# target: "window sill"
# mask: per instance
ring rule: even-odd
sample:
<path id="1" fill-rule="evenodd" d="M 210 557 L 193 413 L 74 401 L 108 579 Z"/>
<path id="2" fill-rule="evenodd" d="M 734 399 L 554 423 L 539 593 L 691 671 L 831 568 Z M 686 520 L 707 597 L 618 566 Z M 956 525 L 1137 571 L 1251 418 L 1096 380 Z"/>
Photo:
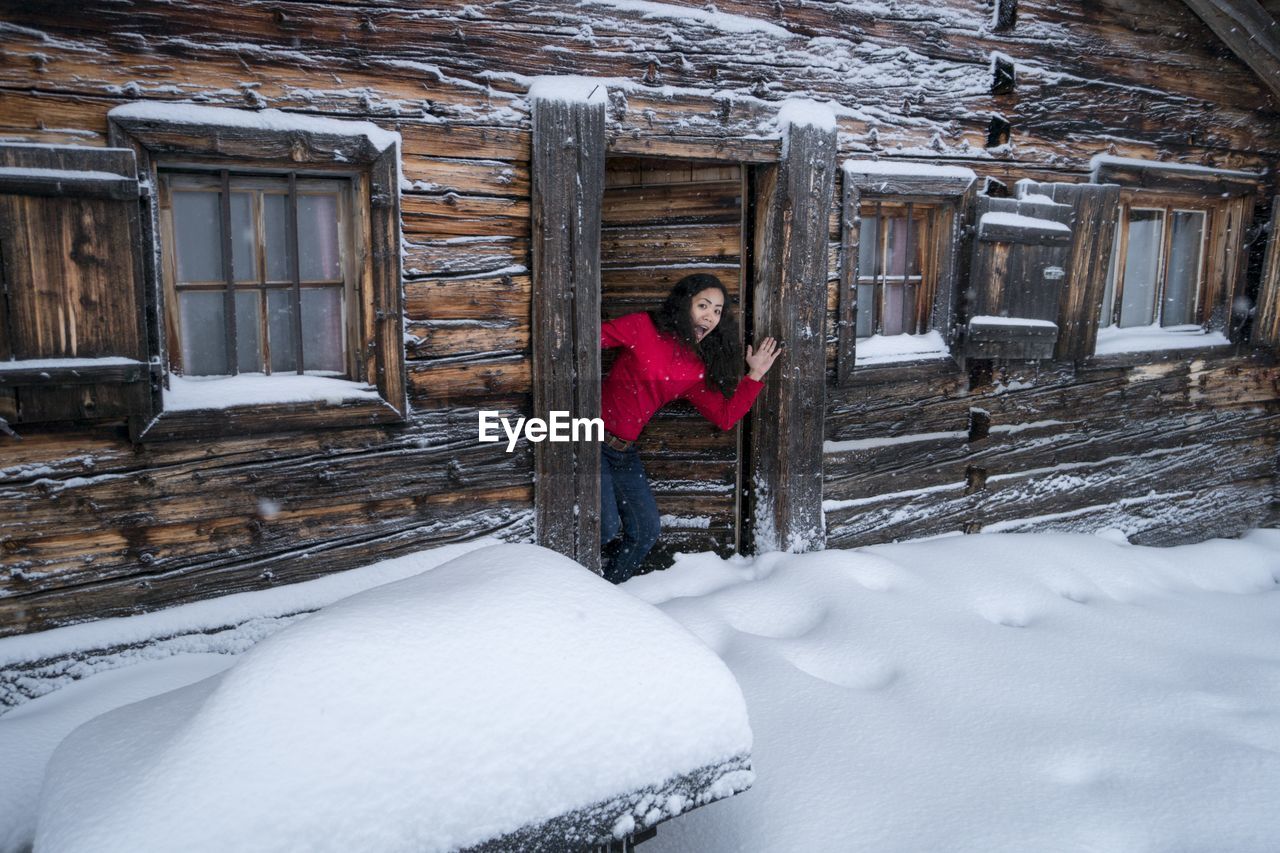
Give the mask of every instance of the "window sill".
<path id="1" fill-rule="evenodd" d="M 904 358 L 900 360 L 857 365 L 847 382 L 840 386 L 846 388 L 864 385 L 872 385 L 892 381 L 904 381 L 914 379 L 928 380 L 960 373 L 960 364 L 951 354 L 947 354 L 923 356 L 919 358 Z"/>
<path id="2" fill-rule="evenodd" d="M 1085 361 L 1086 366 L 1109 367 L 1189 359 L 1218 355 L 1232 351 L 1235 345 L 1219 331 L 1175 331 L 1149 327 L 1135 327 L 1136 331 L 1122 332 L 1099 331 L 1098 339 L 1099 349 Z"/>
<path id="3" fill-rule="evenodd" d="M 68 358 L 8 361 L 0 361 L 0 387 L 11 387 L 41 385 L 78 385 L 112 383 L 130 383 L 148 379 L 150 366 L 138 360 L 121 357 L 104 357 L 100 358 Z"/>
<path id="4" fill-rule="evenodd" d="M 383 399 L 357 399 L 339 402 L 315 401 L 284 403 L 263 403 L 212 409 L 182 409 L 162 412 L 150 421 L 135 437 L 135 441 L 144 442 L 184 439 L 218 438 L 240 435 L 320 429 L 358 427 L 403 422 L 404 416 Z"/>

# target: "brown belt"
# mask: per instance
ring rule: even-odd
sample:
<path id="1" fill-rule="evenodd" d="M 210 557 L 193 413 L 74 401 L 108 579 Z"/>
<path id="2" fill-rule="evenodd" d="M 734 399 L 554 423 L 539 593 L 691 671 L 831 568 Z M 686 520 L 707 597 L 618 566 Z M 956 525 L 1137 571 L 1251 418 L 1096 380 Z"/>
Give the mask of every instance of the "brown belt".
<path id="1" fill-rule="evenodd" d="M 635 441 L 625 440 L 605 430 L 604 437 L 604 443 L 611 448 L 621 452 L 629 450 L 635 445 Z"/>

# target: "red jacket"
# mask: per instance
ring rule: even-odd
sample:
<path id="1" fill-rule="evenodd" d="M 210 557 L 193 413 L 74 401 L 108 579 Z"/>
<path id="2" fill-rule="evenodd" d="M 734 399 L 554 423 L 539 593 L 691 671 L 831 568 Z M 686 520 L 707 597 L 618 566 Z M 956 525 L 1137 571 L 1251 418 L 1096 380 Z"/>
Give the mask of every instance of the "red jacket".
<path id="1" fill-rule="evenodd" d="M 746 414 L 763 387 L 763 383 L 744 375 L 732 397 L 727 398 L 705 379 L 705 367 L 692 349 L 672 336 L 658 331 L 647 313 L 637 312 L 602 324 L 602 348 L 624 347 L 602 385 L 602 415 L 606 431 L 626 440 L 635 440 L 651 418 L 664 404 L 678 398 L 686 399 L 705 417 L 722 430 L 730 429 Z"/>

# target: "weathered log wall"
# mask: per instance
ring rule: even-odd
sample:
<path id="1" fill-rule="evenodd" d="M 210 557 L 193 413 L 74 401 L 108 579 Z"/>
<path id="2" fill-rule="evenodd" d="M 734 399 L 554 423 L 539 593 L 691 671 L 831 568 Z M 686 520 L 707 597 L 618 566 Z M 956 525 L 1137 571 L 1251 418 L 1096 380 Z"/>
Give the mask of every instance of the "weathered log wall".
<path id="1" fill-rule="evenodd" d="M 527 412 L 530 404 L 530 123 L 525 91 L 533 75 L 571 73 L 609 77 L 608 133 L 614 154 L 767 162 L 780 156 L 773 115 L 784 97 L 809 97 L 837 104 L 840 157 L 867 153 L 959 161 L 1000 180 L 1077 180 L 1097 152 L 1273 171 L 1280 153 L 1280 116 L 1275 98 L 1182 4 L 1163 0 L 1022 0 L 1013 31 L 993 32 L 990 3 L 890 1 L 865 10 L 834 0 L 716 3 L 731 27 L 692 4 L 667 16 L 612 8 L 507 0 L 436 3 L 164 3 L 48 3 L 0 7 L 0 139 L 104 146 L 108 110 L 131 100 L 185 101 L 369 119 L 402 133 L 404 282 L 410 415 L 408 424 L 132 447 L 121 424 L 27 431 L 20 443 L 0 435 L 0 635 L 315 576 L 435 543 L 490 533 L 526 539 L 531 534 L 532 464 L 527 446 L 511 456 L 474 441 L 477 409 Z M 827 452 L 827 500 L 872 502 L 827 510 L 832 545 L 1007 524 L 1013 529 L 1146 519 L 1145 537 L 1174 526 L 1186 537 L 1225 532 L 1266 518 L 1274 490 L 1276 373 L 1241 356 L 984 380 L 950 369 L 934 375 L 879 374 L 828 395 L 828 440 L 869 442 L 866 448 Z M 718 442 L 658 425 L 648 441 L 696 456 L 708 482 L 731 482 L 735 467 Z M 709 515 L 700 489 L 667 495 L 664 510 L 691 517 Z M 993 96 L 992 57 L 998 52 L 1014 61 L 1016 84 Z M 700 248 L 727 257 L 740 250 L 741 235 L 727 232 Z M 971 409 L 986 409 L 998 430 L 970 441 Z M 986 148 L 993 114 L 1010 122 L 1010 144 Z M 687 460 L 657 461 L 654 476 L 673 484 Z M 621 232 L 605 253 L 644 248 Z M 606 273 L 605 289 L 627 290 L 627 275 Z M 875 444 L 903 435 L 925 436 L 909 443 Z M 1230 530 L 1213 526 L 1226 508 Z"/>

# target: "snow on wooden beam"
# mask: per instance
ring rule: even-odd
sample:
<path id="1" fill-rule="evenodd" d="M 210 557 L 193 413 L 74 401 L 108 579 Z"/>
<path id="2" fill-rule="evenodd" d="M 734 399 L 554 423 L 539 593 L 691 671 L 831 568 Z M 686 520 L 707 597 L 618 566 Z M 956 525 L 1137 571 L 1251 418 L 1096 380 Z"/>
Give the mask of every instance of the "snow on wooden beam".
<path id="1" fill-rule="evenodd" d="M 784 126 L 783 157 L 776 168 L 761 170 L 757 186 L 756 268 L 753 297 L 755 341 L 772 334 L 787 347 L 766 380 L 761 399 L 752 412 L 750 424 L 753 438 L 751 531 L 756 551 L 781 550 L 800 551 L 823 548 L 822 483 L 823 419 L 817 416 L 825 407 L 825 331 L 828 225 L 834 193 L 837 142 L 834 123 L 793 121 Z"/>
<path id="2" fill-rule="evenodd" d="M 1242 61 L 1255 72 L 1275 95 L 1280 96 L 1280 26 L 1272 15 L 1256 0 L 1183 0 L 1230 49 Z"/>
<path id="3" fill-rule="evenodd" d="M 598 417 L 600 412 L 600 232 L 604 184 L 606 96 L 603 85 L 585 78 L 539 78 L 530 91 L 533 121 L 532 189 L 532 303 L 533 416 L 549 420 L 551 411 L 570 412 L 572 417 Z M 545 441 L 535 444 L 535 520 L 537 542 L 579 561 L 594 571 L 599 571 L 599 449 L 594 442 L 556 443 Z"/>

